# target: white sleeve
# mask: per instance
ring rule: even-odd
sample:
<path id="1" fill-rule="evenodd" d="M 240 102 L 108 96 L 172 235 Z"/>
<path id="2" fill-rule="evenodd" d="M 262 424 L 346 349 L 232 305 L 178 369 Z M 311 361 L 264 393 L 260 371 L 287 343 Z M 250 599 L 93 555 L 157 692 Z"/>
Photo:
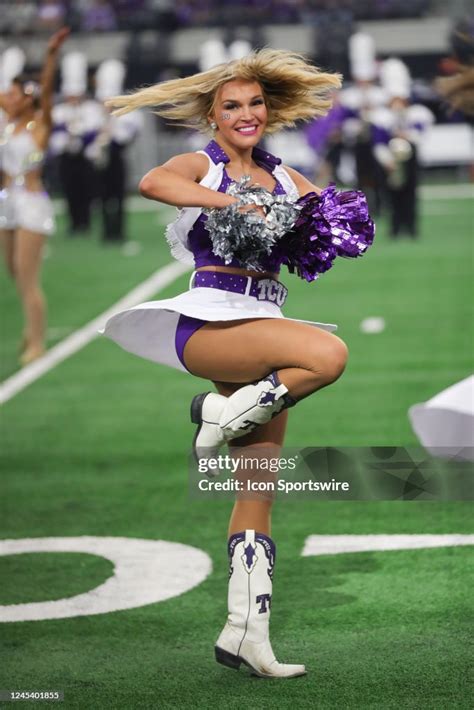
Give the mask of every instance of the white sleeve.
<path id="1" fill-rule="evenodd" d="M 192 253 L 189 248 L 188 235 L 194 224 L 200 216 L 202 212 L 201 207 L 187 207 L 178 209 L 178 217 L 167 227 L 165 236 L 169 245 L 172 256 L 178 260 L 186 264 L 194 264 L 194 258 Z M 209 170 L 199 184 L 210 189 L 217 190 L 221 183 L 224 166 L 223 162 L 215 165 L 205 151 L 196 151 L 205 155 L 209 160 Z"/>
<path id="2" fill-rule="evenodd" d="M 281 165 L 277 165 L 273 172 L 274 177 L 280 182 L 284 189 L 287 195 L 292 201 L 296 201 L 299 197 L 299 192 L 293 180 L 287 171 Z"/>

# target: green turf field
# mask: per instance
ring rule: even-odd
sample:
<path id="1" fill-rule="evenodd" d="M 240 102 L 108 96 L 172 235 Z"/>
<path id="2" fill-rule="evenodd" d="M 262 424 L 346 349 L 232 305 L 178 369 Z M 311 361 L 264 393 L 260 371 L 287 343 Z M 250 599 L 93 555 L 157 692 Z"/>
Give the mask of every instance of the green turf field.
<path id="1" fill-rule="evenodd" d="M 138 608 L 73 618 L 0 624 L 0 689 L 64 689 L 64 707 L 81 709 L 190 708 L 420 708 L 433 710 L 472 707 L 467 648 L 472 630 L 471 547 L 459 547 L 302 557 L 304 541 L 311 534 L 472 533 L 470 503 L 282 501 L 275 506 L 273 532 L 278 551 L 272 611 L 272 642 L 278 659 L 307 664 L 308 676 L 288 681 L 263 681 L 216 665 L 212 649 L 226 616 L 226 532 L 230 501 L 188 499 L 187 457 L 193 430 L 188 417 L 189 402 L 206 384 L 187 375 L 138 359 L 100 337 L 8 402 L 2 410 L 2 501 L 0 539 L 49 537 L 112 536 L 178 542 L 204 550 L 212 559 L 213 571 L 201 584 L 180 596 Z M 390 242 L 381 219 L 375 244 L 364 259 L 340 262 L 314 285 L 281 274 L 291 293 L 285 311 L 288 316 L 335 322 L 351 353 L 343 378 L 290 411 L 287 446 L 332 446 L 411 445 L 417 443 L 406 415 L 410 405 L 425 400 L 472 372 L 472 207 L 468 199 L 422 201 L 422 238 Z M 129 233 L 143 248 L 133 257 L 99 243 L 96 233 L 88 239 L 67 239 L 62 219 L 44 266 L 44 285 L 49 301 L 50 346 L 98 315 L 170 259 L 163 237 L 166 209 L 159 215 L 135 212 L 129 216 Z M 112 575 L 112 563 L 100 556 L 75 553 L 34 553 L 0 557 L 0 605 L 55 600 L 89 591 Z M 1 274 L 2 335 L 0 380 L 14 374 L 22 319 L 13 285 Z M 387 327 L 381 334 L 362 334 L 358 325 L 367 316 L 383 316 Z M 186 288 L 186 275 L 160 293 L 162 299 Z"/>

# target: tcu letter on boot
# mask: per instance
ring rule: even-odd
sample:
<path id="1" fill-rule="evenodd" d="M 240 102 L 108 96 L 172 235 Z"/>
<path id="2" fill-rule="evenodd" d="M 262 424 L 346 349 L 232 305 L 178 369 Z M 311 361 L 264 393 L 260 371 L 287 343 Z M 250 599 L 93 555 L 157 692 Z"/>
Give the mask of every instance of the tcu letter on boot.
<path id="1" fill-rule="evenodd" d="M 262 677 L 293 677 L 306 673 L 304 665 L 281 664 L 276 659 L 269 640 L 269 624 L 272 595 L 272 578 L 276 552 L 274 543 L 270 538 L 253 530 L 247 530 L 231 536 L 228 547 L 229 551 L 230 570 L 228 594 L 228 608 L 229 612 L 227 622 L 216 643 L 216 661 L 233 668 L 239 668 L 243 661 L 253 672 Z"/>

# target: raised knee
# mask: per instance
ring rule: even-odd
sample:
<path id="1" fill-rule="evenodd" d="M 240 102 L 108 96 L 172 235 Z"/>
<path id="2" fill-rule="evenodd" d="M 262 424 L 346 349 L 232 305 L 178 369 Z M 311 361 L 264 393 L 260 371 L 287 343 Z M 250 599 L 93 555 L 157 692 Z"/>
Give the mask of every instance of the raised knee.
<path id="1" fill-rule="evenodd" d="M 332 336 L 325 342 L 324 347 L 318 346 L 311 360 L 312 363 L 310 368 L 319 381 L 323 380 L 324 384 L 330 384 L 335 381 L 341 376 L 345 369 L 348 357 L 348 349 L 344 342 L 336 336 Z"/>
<path id="2" fill-rule="evenodd" d="M 341 339 L 334 335 L 334 339 L 331 344 L 330 355 L 326 365 L 326 376 L 328 379 L 328 383 L 334 382 L 344 373 L 348 358 L 348 349 L 345 343 Z"/>

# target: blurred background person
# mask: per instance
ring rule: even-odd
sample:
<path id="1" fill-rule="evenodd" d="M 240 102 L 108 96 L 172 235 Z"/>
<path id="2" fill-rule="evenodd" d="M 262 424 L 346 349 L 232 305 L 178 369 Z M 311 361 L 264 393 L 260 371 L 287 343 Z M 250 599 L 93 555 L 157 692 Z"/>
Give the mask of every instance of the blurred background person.
<path id="1" fill-rule="evenodd" d="M 102 106 L 96 101 L 87 96 L 88 79 L 87 74 L 87 60 L 85 54 L 78 52 L 69 52 L 61 61 L 61 93 L 63 100 L 54 106 L 53 113 L 54 130 L 51 145 L 53 153 L 59 157 L 59 173 L 62 190 L 66 200 L 70 223 L 69 228 L 69 236 L 75 236 L 89 233 L 91 224 L 92 204 L 96 189 L 96 177 L 93 162 L 86 156 L 86 149 L 97 137 L 103 126 L 104 117 Z"/>
<path id="2" fill-rule="evenodd" d="M 3 189 L 1 193 L 0 210 L 1 239 L 7 268 L 15 280 L 22 303 L 24 314 L 24 332 L 21 347 L 21 364 L 26 365 L 41 356 L 45 350 L 46 305 L 40 282 L 40 273 L 42 253 L 46 237 L 54 232 L 54 218 L 52 205 L 41 180 L 42 167 L 52 127 L 52 107 L 54 79 L 59 49 L 70 32 L 64 28 L 50 38 L 39 84 L 28 75 L 21 75 L 14 78 L 7 92 L 0 96 L 0 104 L 8 118 L 2 142 Z"/>
<path id="3" fill-rule="evenodd" d="M 371 124 L 371 115 L 373 110 L 383 105 L 387 98 L 386 93 L 378 84 L 378 69 L 374 39 L 368 34 L 357 32 L 350 37 L 348 46 L 350 63 L 350 69 L 353 85 L 341 91 L 340 100 L 341 105 L 345 110 L 343 117 L 342 128 L 344 144 L 353 157 L 353 166 L 355 173 L 355 185 L 366 193 L 372 212 L 376 214 L 380 213 L 382 197 L 379 169 L 373 154 L 373 140 Z"/>
<path id="4" fill-rule="evenodd" d="M 136 138 L 143 126 L 143 118 L 141 112 L 135 111 L 123 116 L 114 116 L 103 106 L 103 122 L 101 130 L 94 141 L 86 150 L 86 155 L 94 164 L 97 171 L 98 195 L 101 206 L 102 226 L 102 239 L 104 243 L 122 243 L 125 238 L 125 199 L 127 180 L 127 162 L 125 154 L 126 149 Z M 100 63 L 95 76 L 95 95 L 97 100 L 102 103 L 111 97 L 122 93 L 125 74 L 125 66 L 120 60 L 110 59 Z"/>
<path id="5" fill-rule="evenodd" d="M 418 225 L 417 221 L 418 209 L 417 189 L 419 178 L 419 165 L 417 147 L 423 136 L 424 131 L 434 123 L 434 115 L 427 107 L 410 101 L 411 89 L 411 77 L 405 64 L 396 57 L 385 61 L 381 68 L 381 81 L 389 97 L 387 106 L 379 108 L 371 114 L 374 140 L 374 157 L 386 172 L 385 182 L 390 210 L 391 237 L 395 238 L 405 232 L 414 239 L 418 234 Z"/>
<path id="6" fill-rule="evenodd" d="M 436 82 L 436 88 L 447 101 L 454 111 L 462 112 L 472 122 L 474 115 L 474 12 L 462 18 L 454 26 L 450 39 L 452 51 L 452 55 L 445 64 L 449 63 L 446 72 L 447 76 L 438 78 Z"/>

